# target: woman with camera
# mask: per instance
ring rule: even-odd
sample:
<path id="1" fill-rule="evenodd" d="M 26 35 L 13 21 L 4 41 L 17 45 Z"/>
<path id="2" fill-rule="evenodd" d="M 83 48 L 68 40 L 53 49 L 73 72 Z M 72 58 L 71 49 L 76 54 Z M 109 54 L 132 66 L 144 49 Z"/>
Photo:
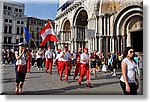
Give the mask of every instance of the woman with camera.
<path id="1" fill-rule="evenodd" d="M 19 46 L 19 50 L 15 52 L 15 56 L 17 61 L 16 62 L 15 70 L 16 74 L 16 91 L 15 89 L 16 94 L 22 94 L 23 84 L 24 86 L 25 77 L 27 72 L 27 68 L 26 55 L 25 45 L 23 43 L 19 43 L 18 46 Z"/>

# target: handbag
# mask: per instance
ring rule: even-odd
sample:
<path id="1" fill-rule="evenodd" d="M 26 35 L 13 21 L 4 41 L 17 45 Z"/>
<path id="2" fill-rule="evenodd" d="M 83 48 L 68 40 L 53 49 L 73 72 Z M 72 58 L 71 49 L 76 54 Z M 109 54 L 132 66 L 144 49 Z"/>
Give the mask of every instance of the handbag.
<path id="1" fill-rule="evenodd" d="M 26 73 L 27 71 L 27 66 L 25 65 L 18 65 L 17 70 L 17 72 L 22 73 Z"/>

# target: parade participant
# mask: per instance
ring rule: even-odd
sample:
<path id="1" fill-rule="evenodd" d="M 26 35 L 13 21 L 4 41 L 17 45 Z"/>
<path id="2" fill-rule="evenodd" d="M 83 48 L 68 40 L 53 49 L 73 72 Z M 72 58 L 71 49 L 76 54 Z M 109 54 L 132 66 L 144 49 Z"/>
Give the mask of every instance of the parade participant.
<path id="1" fill-rule="evenodd" d="M 46 74 L 47 72 L 50 68 L 50 72 L 48 73 L 52 74 L 52 70 L 53 60 L 53 52 L 51 50 L 50 46 L 48 46 L 48 50 L 45 52 L 46 66 Z"/>
<path id="2" fill-rule="evenodd" d="M 55 60 L 54 58 L 54 64 L 56 64 L 56 69 L 57 67 L 58 74 L 60 74 L 60 65 L 61 65 L 60 52 L 63 50 L 59 49 L 58 50 Z"/>
<path id="3" fill-rule="evenodd" d="M 76 56 L 76 63 L 75 61 L 76 65 L 76 68 L 74 74 L 74 81 L 77 76 L 79 72 L 80 74 L 80 57 L 82 53 L 82 49 L 80 48 L 79 47 L 78 52 Z"/>
<path id="4" fill-rule="evenodd" d="M 117 63 L 116 58 L 117 60 L 117 57 L 115 53 L 116 52 L 112 52 L 112 64 L 113 72 L 112 76 L 116 76 Z"/>
<path id="5" fill-rule="evenodd" d="M 24 83 L 27 70 L 27 69 L 26 54 L 24 44 L 23 43 L 19 43 L 18 45 L 19 47 L 19 51 L 15 51 L 15 56 L 17 61 L 16 62 L 15 70 L 16 74 L 16 90 L 15 90 L 17 95 L 18 94 L 20 94 L 18 93 L 22 94 L 23 88 Z M 21 66 L 23 70 L 21 72 Z M 19 67 L 20 65 L 20 69 Z"/>
<path id="6" fill-rule="evenodd" d="M 36 55 L 37 59 L 37 67 L 39 71 L 41 67 L 41 71 L 43 68 L 42 64 L 43 62 L 42 57 L 43 59 L 44 52 L 41 47 L 40 49 L 39 47 L 39 50 L 38 50 Z"/>
<path id="7" fill-rule="evenodd" d="M 81 58 L 80 59 L 81 63 L 80 67 L 81 69 L 80 76 L 78 80 L 79 85 L 81 85 L 81 82 L 85 75 L 86 75 L 87 83 L 87 87 L 91 87 L 90 77 L 90 73 L 89 62 L 90 58 L 88 52 L 88 48 L 84 48 L 84 53 L 81 54 Z"/>
<path id="8" fill-rule="evenodd" d="M 136 65 L 134 61 L 134 49 L 131 47 L 127 47 L 124 52 L 123 55 L 123 60 L 121 64 L 122 71 L 122 75 L 120 79 L 120 84 L 125 95 L 137 95 L 137 90 L 139 85 L 138 80 L 136 76 L 136 70 L 135 72 L 136 66 Z"/>
<path id="9" fill-rule="evenodd" d="M 31 63 L 32 67 L 34 66 L 35 62 L 36 55 L 34 50 L 32 48 L 31 55 L 32 59 Z"/>
<path id="10" fill-rule="evenodd" d="M 31 68 L 31 54 L 30 49 L 27 48 L 27 72 L 30 73 L 31 71 L 30 72 Z"/>
<path id="11" fill-rule="evenodd" d="M 68 81 L 68 73 L 69 71 L 68 66 L 69 68 L 68 61 L 72 60 L 71 59 L 71 56 L 69 52 L 68 53 L 68 48 L 66 45 L 64 48 L 64 52 L 63 50 L 60 54 L 61 65 L 60 63 L 60 80 L 62 80 L 62 75 L 64 70 L 65 72 L 65 79 L 63 80 Z"/>

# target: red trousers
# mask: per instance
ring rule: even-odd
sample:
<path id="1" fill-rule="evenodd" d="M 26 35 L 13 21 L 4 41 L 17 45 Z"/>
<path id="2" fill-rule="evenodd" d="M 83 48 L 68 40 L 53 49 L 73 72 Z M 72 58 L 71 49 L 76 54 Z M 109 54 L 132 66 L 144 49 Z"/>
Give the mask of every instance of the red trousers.
<path id="1" fill-rule="evenodd" d="M 61 61 L 57 60 L 56 63 L 56 67 L 58 71 L 59 75 L 60 73 L 60 67 Z"/>
<path id="2" fill-rule="evenodd" d="M 64 71 L 65 76 L 65 80 L 69 81 L 68 80 L 68 70 L 69 72 L 68 65 L 69 67 L 68 62 L 62 61 L 60 63 L 59 69 L 60 67 L 60 78 L 62 81 L 62 75 Z"/>
<path id="3" fill-rule="evenodd" d="M 78 73 L 80 74 L 80 63 L 76 63 L 76 68 L 74 73 L 74 77 L 77 77 Z"/>
<path id="4" fill-rule="evenodd" d="M 30 62 L 31 64 L 31 60 L 27 60 L 27 72 L 30 72 L 31 67 Z"/>
<path id="5" fill-rule="evenodd" d="M 80 66 L 81 70 L 79 80 L 78 78 L 78 83 L 79 81 L 80 83 L 86 74 L 87 83 L 90 83 L 90 72 L 89 65 L 87 64 L 81 64 Z"/>
<path id="6" fill-rule="evenodd" d="M 47 59 L 46 62 L 46 71 L 50 69 L 50 73 L 52 73 L 52 69 L 53 61 L 52 59 Z"/>

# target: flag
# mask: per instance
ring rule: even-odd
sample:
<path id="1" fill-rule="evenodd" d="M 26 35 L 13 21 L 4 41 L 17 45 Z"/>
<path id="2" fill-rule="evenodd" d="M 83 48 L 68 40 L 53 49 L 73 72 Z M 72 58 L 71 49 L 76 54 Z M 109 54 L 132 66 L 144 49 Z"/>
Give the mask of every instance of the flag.
<path id="1" fill-rule="evenodd" d="M 50 23 L 50 22 L 49 20 L 47 25 L 46 23 L 46 26 L 38 33 L 41 35 L 42 39 L 42 41 L 40 45 L 41 46 L 46 45 L 44 44 L 48 41 L 52 41 L 57 42 L 58 41 L 56 37 L 53 29 Z"/>
<path id="2" fill-rule="evenodd" d="M 24 37 L 26 41 L 27 43 L 31 37 L 31 36 L 26 27 L 24 27 L 24 36 L 26 37 Z"/>

